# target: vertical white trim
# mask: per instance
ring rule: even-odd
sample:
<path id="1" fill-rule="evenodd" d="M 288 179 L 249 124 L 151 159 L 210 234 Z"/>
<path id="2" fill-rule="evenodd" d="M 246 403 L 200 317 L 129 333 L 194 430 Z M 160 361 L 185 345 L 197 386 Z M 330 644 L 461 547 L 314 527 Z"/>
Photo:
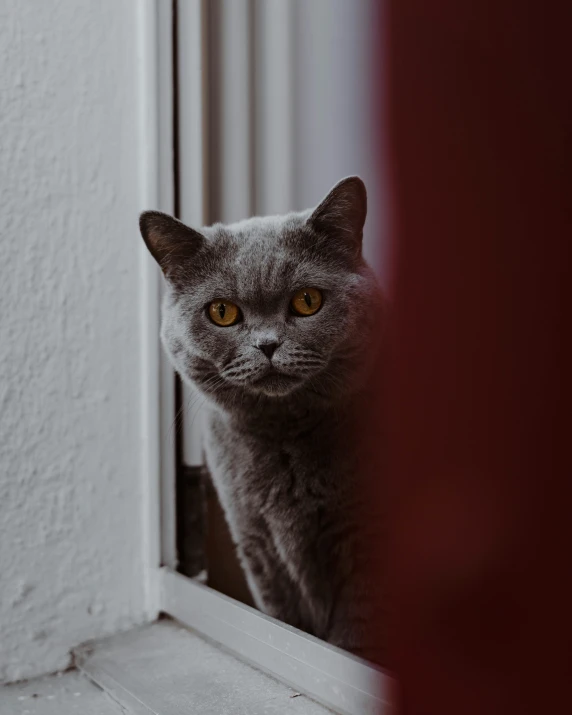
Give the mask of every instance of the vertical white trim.
<path id="1" fill-rule="evenodd" d="M 178 5 L 178 59 L 179 81 L 178 103 L 179 113 L 179 186 L 181 201 L 181 221 L 196 227 L 202 226 L 204 222 L 204 206 L 206 189 L 203 179 L 205 172 L 206 144 L 204 140 L 203 111 L 204 58 L 203 53 L 203 10 L 201 0 L 185 0 Z"/>
<path id="2" fill-rule="evenodd" d="M 160 596 L 157 583 L 158 568 L 163 564 L 176 568 L 175 519 L 175 506 L 174 374 L 160 346 L 160 302 L 163 284 L 159 269 L 139 238 L 141 296 L 140 305 L 141 343 L 142 493 L 144 514 L 143 537 L 146 609 L 149 617 L 156 617 L 160 609 Z M 164 0 L 141 0 L 137 3 L 138 11 L 137 42 L 137 64 L 139 72 L 139 139 L 140 181 L 139 210 L 158 209 L 172 213 L 174 204 L 173 139 L 172 5 Z"/>
<path id="3" fill-rule="evenodd" d="M 159 329 L 159 279 L 157 268 L 139 238 L 140 283 L 141 287 L 140 310 L 141 348 L 141 434 L 143 521 L 144 579 L 146 610 L 148 617 L 155 618 L 160 608 L 160 597 L 156 572 L 160 564 L 160 454 L 159 391 L 159 347 L 157 338 Z M 157 0 L 139 0 L 138 8 L 137 47 L 137 65 L 139 69 L 139 108 L 140 124 L 139 131 L 140 189 L 139 206 L 141 210 L 156 207 L 159 201 L 158 80 Z"/>
<path id="4" fill-rule="evenodd" d="M 158 86 L 157 95 L 159 170 L 159 209 L 173 215 L 175 190 L 174 179 L 174 125 L 173 121 L 174 103 L 173 60 L 173 26 L 172 3 L 167 0 L 159 0 L 157 7 L 157 42 L 158 46 L 157 59 Z M 159 347 L 160 373 L 160 397 L 159 401 L 160 419 L 160 529 L 160 557 L 161 563 L 176 569 L 177 563 L 176 534 L 176 469 L 175 376 L 174 371 L 163 349 Z M 165 283 L 160 277 L 160 297 L 162 297 Z M 159 324 L 155 335 L 159 341 Z"/>
<path id="5" fill-rule="evenodd" d="M 252 209 L 252 100 L 253 96 L 251 56 L 252 29 L 251 0 L 220 0 L 220 13 L 218 19 L 220 26 L 220 43 L 217 49 L 220 54 L 220 76 L 215 79 L 220 95 L 219 116 L 220 136 L 216 138 L 220 143 L 221 151 L 219 175 L 220 204 L 221 214 L 215 219 L 228 223 L 250 217 Z"/>
<path id="6" fill-rule="evenodd" d="M 293 209 L 293 79 L 292 75 L 293 57 L 293 6 L 291 0 L 275 0 L 271 2 L 256 0 L 255 5 L 255 47 L 256 65 L 254 69 L 255 85 L 254 94 L 256 99 L 255 114 L 256 137 L 255 165 L 255 213 L 261 215 L 285 214 Z"/>
<path id="7" fill-rule="evenodd" d="M 205 78 L 207 55 L 205 49 L 206 41 L 205 32 L 204 3 L 200 0 L 186 0 L 178 4 L 178 62 L 179 80 L 178 97 L 179 119 L 179 169 L 180 217 L 183 222 L 199 229 L 206 221 L 205 210 L 207 194 L 205 179 L 207 168 L 207 138 L 204 99 L 206 82 Z M 202 465 L 201 430 L 202 423 L 200 405 L 204 398 L 188 385 L 183 386 L 183 462 L 190 466 Z"/>

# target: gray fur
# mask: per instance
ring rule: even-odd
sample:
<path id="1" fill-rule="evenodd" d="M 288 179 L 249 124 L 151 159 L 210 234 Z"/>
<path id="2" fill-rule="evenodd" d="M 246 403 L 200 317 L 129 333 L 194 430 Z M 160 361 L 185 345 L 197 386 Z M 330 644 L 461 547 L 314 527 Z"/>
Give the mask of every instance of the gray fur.
<path id="1" fill-rule="evenodd" d="M 373 273 L 361 256 L 362 230 L 366 212 L 365 186 L 356 176 L 339 183 L 316 210 L 276 217 L 254 218 L 229 226 L 215 225 L 198 232 L 159 212 L 143 213 L 140 228 L 148 246 L 166 274 L 168 289 L 163 308 L 162 341 L 179 374 L 203 393 L 208 407 L 208 425 L 205 444 L 206 460 L 256 604 L 262 611 L 341 647 L 363 653 L 368 623 L 366 578 L 359 571 L 357 466 L 355 416 L 368 381 L 379 337 L 376 330 L 383 304 Z M 288 311 L 291 294 L 304 286 L 321 289 L 324 303 L 315 315 L 300 318 Z M 205 312 L 211 301 L 223 298 L 234 302 L 242 308 L 243 321 L 231 327 L 217 327 Z M 268 342 L 280 343 L 270 361 L 257 346 Z"/>

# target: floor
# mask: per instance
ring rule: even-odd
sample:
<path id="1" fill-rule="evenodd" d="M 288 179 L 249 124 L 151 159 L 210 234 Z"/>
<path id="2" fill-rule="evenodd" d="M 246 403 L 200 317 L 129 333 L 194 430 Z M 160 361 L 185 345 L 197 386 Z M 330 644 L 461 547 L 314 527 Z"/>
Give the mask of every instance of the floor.
<path id="1" fill-rule="evenodd" d="M 125 715 L 125 710 L 106 693 L 78 672 L 69 672 L 60 675 L 44 678 L 0 688 L 0 714 L 7 715 Z"/>
<path id="2" fill-rule="evenodd" d="M 184 715 L 197 713 L 203 715 L 327 715 L 330 711 L 195 634 L 170 621 L 161 621 L 100 642 L 78 652 L 79 671 L 0 688 L 0 715 Z"/>

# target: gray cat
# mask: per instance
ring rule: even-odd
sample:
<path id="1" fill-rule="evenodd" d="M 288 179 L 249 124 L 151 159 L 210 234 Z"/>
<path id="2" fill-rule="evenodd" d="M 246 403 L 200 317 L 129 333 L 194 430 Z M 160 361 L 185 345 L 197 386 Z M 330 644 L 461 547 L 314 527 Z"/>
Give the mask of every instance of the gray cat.
<path id="1" fill-rule="evenodd" d="M 362 232 L 366 214 L 366 190 L 359 177 L 349 177 L 337 184 L 317 209 L 275 217 L 253 218 L 228 226 L 218 224 L 197 232 L 162 212 L 143 212 L 139 225 L 146 244 L 166 276 L 168 288 L 163 308 L 162 341 L 177 371 L 207 397 L 208 423 L 205 446 L 206 460 L 255 602 L 263 612 L 348 650 L 368 655 L 367 638 L 370 627 L 367 576 L 360 564 L 363 555 L 358 526 L 363 510 L 357 472 L 359 433 L 356 426 L 378 346 L 383 301 L 373 273 L 361 255 Z"/>

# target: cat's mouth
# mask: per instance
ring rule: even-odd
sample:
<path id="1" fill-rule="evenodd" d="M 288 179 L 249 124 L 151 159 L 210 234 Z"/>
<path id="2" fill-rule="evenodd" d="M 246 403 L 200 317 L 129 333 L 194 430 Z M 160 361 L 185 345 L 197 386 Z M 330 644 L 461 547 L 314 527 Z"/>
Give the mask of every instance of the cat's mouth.
<path id="1" fill-rule="evenodd" d="M 288 394 L 298 387 L 302 381 L 299 377 L 288 375 L 273 369 L 261 377 L 252 382 L 251 385 L 256 391 L 271 396 L 284 396 Z"/>

